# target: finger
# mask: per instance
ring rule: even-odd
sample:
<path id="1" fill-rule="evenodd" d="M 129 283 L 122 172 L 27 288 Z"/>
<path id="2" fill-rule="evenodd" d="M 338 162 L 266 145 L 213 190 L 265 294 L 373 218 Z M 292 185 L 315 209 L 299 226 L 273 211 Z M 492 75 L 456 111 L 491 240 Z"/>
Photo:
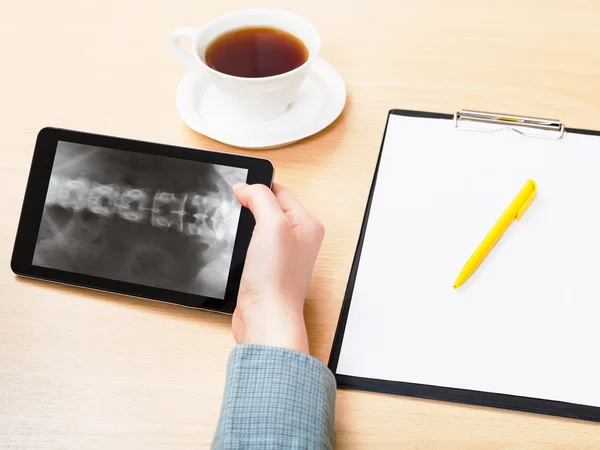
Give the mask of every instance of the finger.
<path id="1" fill-rule="evenodd" d="M 322 224 L 305 209 L 298 200 L 294 197 L 292 193 L 280 185 L 274 184 L 273 189 L 275 196 L 281 207 L 292 229 L 307 233 L 311 236 L 321 236 L 324 230 Z"/>
<path id="2" fill-rule="evenodd" d="M 285 214 L 290 214 L 298 218 L 307 216 L 309 215 L 305 208 L 301 204 L 294 196 L 293 194 L 281 185 L 273 182 L 273 192 L 281 208 Z"/>
<path id="3" fill-rule="evenodd" d="M 233 185 L 234 194 L 241 205 L 249 209 L 252 213 L 257 223 L 265 223 L 276 222 L 286 218 L 273 192 L 266 185 L 258 184 L 248 185 L 244 183 Z"/>

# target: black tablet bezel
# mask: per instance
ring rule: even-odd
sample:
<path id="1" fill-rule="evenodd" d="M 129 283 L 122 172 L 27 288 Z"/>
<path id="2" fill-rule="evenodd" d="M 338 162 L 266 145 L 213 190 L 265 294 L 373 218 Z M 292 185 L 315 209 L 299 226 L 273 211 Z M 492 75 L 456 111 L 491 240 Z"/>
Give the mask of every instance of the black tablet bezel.
<path id="1" fill-rule="evenodd" d="M 273 164 L 267 159 L 169 145 L 71 130 L 47 127 L 38 133 L 25 193 L 11 260 L 11 269 L 17 275 L 131 296 L 138 297 L 230 314 L 234 311 L 246 253 L 255 223 L 252 213 L 246 207 L 241 210 L 224 300 L 220 299 L 115 280 L 32 265 L 32 261 L 42 217 L 46 195 L 58 142 L 62 141 L 152 155 L 165 156 L 179 159 L 244 168 L 248 170 L 247 184 L 263 184 L 271 188 L 274 172 Z"/>

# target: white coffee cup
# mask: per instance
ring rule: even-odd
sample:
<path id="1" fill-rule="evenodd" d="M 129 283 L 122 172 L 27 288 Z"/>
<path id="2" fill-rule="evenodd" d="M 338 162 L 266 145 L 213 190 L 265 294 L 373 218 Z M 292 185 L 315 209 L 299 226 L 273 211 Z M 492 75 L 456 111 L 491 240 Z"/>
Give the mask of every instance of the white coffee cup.
<path id="1" fill-rule="evenodd" d="M 169 40 L 170 48 L 178 60 L 201 77 L 207 77 L 222 95 L 221 101 L 227 102 L 226 107 L 230 108 L 232 114 L 240 115 L 247 119 L 263 121 L 273 119 L 283 114 L 294 100 L 299 88 L 308 74 L 315 59 L 320 51 L 321 41 L 316 28 L 303 18 L 288 12 L 266 9 L 252 9 L 234 12 L 217 17 L 200 28 L 182 27 L 174 31 Z M 207 65 L 205 58 L 206 50 L 210 43 L 223 34 L 236 29 L 259 26 L 271 27 L 285 31 L 295 36 L 303 42 L 308 51 L 307 62 L 292 71 L 273 76 L 260 78 L 246 78 L 229 75 L 213 69 Z M 179 43 L 180 38 L 191 39 L 192 47 L 191 53 L 186 52 Z"/>

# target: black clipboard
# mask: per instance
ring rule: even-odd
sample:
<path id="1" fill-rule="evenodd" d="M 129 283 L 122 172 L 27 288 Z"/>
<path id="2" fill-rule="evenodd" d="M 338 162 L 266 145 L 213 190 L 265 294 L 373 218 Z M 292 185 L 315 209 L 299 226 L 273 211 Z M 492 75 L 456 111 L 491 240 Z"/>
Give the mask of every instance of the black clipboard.
<path id="1" fill-rule="evenodd" d="M 362 248 L 367 226 L 390 116 L 395 115 L 424 118 L 454 120 L 456 127 L 473 125 L 475 130 L 480 125 L 511 129 L 523 134 L 549 133 L 560 139 L 564 132 L 600 136 L 600 131 L 565 127 L 560 121 L 502 114 L 468 111 L 463 111 L 453 114 L 394 109 L 388 112 L 387 118 L 362 224 L 332 346 L 328 366 L 335 376 L 338 387 L 442 401 L 498 408 L 600 422 L 600 407 L 549 400 L 471 390 L 412 383 L 343 375 L 337 373 L 337 368 L 356 278 L 359 266 Z"/>

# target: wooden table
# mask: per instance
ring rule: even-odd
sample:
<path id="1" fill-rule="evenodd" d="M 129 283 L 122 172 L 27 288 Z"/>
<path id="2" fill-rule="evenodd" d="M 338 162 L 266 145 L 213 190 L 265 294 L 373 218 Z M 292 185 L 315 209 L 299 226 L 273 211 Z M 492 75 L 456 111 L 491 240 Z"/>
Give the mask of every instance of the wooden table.
<path id="1" fill-rule="evenodd" d="M 348 86 L 348 103 L 342 116 L 328 129 L 298 144 L 279 150 L 258 153 L 273 160 L 278 176 L 326 226 L 327 234 L 314 276 L 306 309 L 312 354 L 327 362 L 388 109 L 396 107 L 453 113 L 461 107 L 557 118 L 573 127 L 600 128 L 600 4 L 594 0 L 542 0 L 492 2 L 485 0 L 388 0 L 352 1 L 233 0 L 213 1 L 106 0 L 102 2 L 26 0 L 19 2 L 4 1 L 0 21 L 1 212 L 0 339 L 0 448 L 136 448 L 153 449 L 208 448 L 218 418 L 227 357 L 233 343 L 229 317 L 174 306 L 15 278 L 8 265 L 36 134 L 41 127 L 51 125 L 200 148 L 233 151 L 186 128 L 175 113 L 175 88 L 185 70 L 168 51 L 167 40 L 172 30 L 181 25 L 199 26 L 217 14 L 248 7 L 271 6 L 298 12 L 316 25 L 323 37 L 322 55 L 338 69 Z M 338 391 L 335 440 L 337 448 L 470 449 L 600 449 L 600 424 L 354 391 Z"/>

